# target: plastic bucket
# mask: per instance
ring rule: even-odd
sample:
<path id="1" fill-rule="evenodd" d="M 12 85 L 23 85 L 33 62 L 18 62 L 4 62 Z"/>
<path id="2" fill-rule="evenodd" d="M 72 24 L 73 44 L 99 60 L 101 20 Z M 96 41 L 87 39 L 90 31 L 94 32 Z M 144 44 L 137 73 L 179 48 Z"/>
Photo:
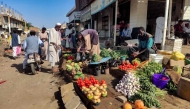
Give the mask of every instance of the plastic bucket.
<path id="1" fill-rule="evenodd" d="M 154 74 L 152 77 L 153 84 L 157 87 L 161 89 L 164 89 L 169 81 L 170 81 L 170 78 L 169 77 L 164 75 L 165 74 Z M 164 78 L 164 79 L 163 80 L 163 78 Z"/>
<path id="2" fill-rule="evenodd" d="M 95 71 L 94 75 L 97 76 L 99 76 L 101 74 L 101 70 L 95 70 Z"/>
<path id="3" fill-rule="evenodd" d="M 105 70 L 105 74 L 110 74 L 109 68 L 106 68 Z"/>

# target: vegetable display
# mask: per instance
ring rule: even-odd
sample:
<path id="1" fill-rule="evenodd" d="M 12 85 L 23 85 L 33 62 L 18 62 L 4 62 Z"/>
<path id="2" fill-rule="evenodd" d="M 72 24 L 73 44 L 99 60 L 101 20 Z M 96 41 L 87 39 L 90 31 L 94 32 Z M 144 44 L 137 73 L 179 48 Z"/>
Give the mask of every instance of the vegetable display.
<path id="1" fill-rule="evenodd" d="M 92 56 L 92 62 L 99 62 L 101 60 L 101 56 L 95 54 L 93 55 Z"/>
<path id="2" fill-rule="evenodd" d="M 100 56 L 104 58 L 106 57 L 109 57 L 110 56 L 110 52 L 106 49 L 104 47 L 102 51 L 101 49 Z"/>
<path id="3" fill-rule="evenodd" d="M 137 63 L 133 63 L 135 64 L 133 65 L 129 63 L 122 63 L 119 67 L 120 70 L 126 71 L 128 69 L 134 69 L 139 65 Z"/>
<path id="4" fill-rule="evenodd" d="M 141 62 L 139 58 L 135 58 L 132 62 L 133 66 L 135 64 L 140 65 Z"/>
<path id="5" fill-rule="evenodd" d="M 78 63 L 70 62 L 66 64 L 66 70 L 71 73 L 74 79 L 76 80 L 80 78 L 84 78 L 84 74 L 82 72 L 82 68 L 81 70 L 82 63 Z"/>
<path id="6" fill-rule="evenodd" d="M 152 62 L 151 62 L 143 68 L 139 70 L 137 70 L 136 75 L 138 78 L 139 76 L 140 90 L 132 96 L 128 98 L 129 100 L 129 101 L 133 102 L 137 100 L 142 100 L 144 102 L 145 106 L 150 107 L 154 106 L 160 108 L 161 106 L 160 102 L 158 101 L 156 97 L 164 97 L 166 93 L 166 91 L 161 90 L 158 88 L 153 84 L 152 85 L 151 79 L 152 75 L 156 73 L 158 73 L 162 71 L 162 65 L 158 63 Z"/>
<path id="7" fill-rule="evenodd" d="M 139 90 L 140 90 L 139 79 L 140 78 L 138 78 L 132 73 L 127 73 L 129 74 L 125 74 L 121 80 L 118 82 L 120 83 L 115 86 L 116 91 L 122 93 L 124 95 L 129 97 L 133 95 Z"/>
<path id="8" fill-rule="evenodd" d="M 120 56 L 117 52 L 113 51 L 111 53 L 110 51 L 110 55 L 114 60 L 115 58 L 115 60 L 119 58 Z"/>
<path id="9" fill-rule="evenodd" d="M 161 64 L 154 62 L 149 62 L 147 66 L 146 64 L 146 66 L 139 70 L 137 71 L 141 73 L 137 73 L 137 75 L 140 74 L 140 75 L 144 75 L 150 78 L 151 78 L 153 74 L 160 73 L 163 69 Z"/>
<path id="10" fill-rule="evenodd" d="M 86 76 L 83 81 L 80 77 L 77 81 L 77 83 L 80 88 L 85 95 L 86 95 L 88 99 L 93 101 L 94 104 L 99 104 L 101 102 L 100 97 L 103 96 L 101 97 L 105 97 L 107 96 L 107 92 L 106 88 L 107 90 L 107 85 L 105 81 L 103 80 L 100 81 L 100 82 L 92 76 L 91 76 L 89 80 Z"/>

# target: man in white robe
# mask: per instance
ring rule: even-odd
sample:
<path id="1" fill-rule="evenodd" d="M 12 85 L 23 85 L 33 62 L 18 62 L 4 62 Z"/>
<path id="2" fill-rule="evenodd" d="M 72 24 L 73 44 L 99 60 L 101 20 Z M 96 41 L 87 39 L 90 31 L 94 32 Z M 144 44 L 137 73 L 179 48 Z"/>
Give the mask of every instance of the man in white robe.
<path id="1" fill-rule="evenodd" d="M 56 68 L 55 67 L 55 63 L 58 62 L 59 62 L 59 52 L 58 52 L 61 47 L 61 42 L 59 30 L 61 26 L 61 24 L 59 23 L 57 23 L 54 28 L 51 28 L 49 34 L 49 39 L 48 54 L 48 58 L 47 60 L 49 61 L 52 68 L 52 72 L 54 73 L 55 72 L 59 70 Z"/>
<path id="2" fill-rule="evenodd" d="M 156 26 L 155 39 L 155 43 L 161 43 L 162 42 L 163 34 L 164 24 L 165 18 L 163 17 L 158 17 L 156 20 Z"/>

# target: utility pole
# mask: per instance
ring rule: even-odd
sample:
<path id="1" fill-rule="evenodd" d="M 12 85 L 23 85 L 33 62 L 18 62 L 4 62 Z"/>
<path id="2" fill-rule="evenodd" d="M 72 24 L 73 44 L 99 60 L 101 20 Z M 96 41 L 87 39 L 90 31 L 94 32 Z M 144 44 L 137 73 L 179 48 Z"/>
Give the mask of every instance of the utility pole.
<path id="1" fill-rule="evenodd" d="M 165 48 L 165 44 L 166 36 L 167 26 L 168 14 L 169 4 L 170 0 L 166 0 L 165 14 L 165 18 L 164 29 L 163 35 L 162 46 L 162 50 L 166 49 Z"/>

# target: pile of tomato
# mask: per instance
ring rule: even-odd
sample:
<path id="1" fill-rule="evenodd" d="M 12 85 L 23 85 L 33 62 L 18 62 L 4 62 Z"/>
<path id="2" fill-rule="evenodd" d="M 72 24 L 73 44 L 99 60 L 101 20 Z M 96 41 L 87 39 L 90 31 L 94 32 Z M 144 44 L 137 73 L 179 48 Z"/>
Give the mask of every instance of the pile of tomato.
<path id="1" fill-rule="evenodd" d="M 98 85 L 105 84 L 106 84 L 105 80 L 103 80 L 99 81 L 92 76 L 90 76 L 90 78 L 85 77 L 84 80 L 80 78 L 77 80 L 77 83 L 80 88 L 81 88 L 84 86 L 88 88 L 90 85 L 100 84 Z"/>
<path id="2" fill-rule="evenodd" d="M 138 67 L 138 62 L 137 64 L 136 62 L 132 64 L 130 63 L 122 63 L 119 67 L 120 70 L 122 70 L 126 71 L 128 69 L 136 69 L 137 65 Z"/>

